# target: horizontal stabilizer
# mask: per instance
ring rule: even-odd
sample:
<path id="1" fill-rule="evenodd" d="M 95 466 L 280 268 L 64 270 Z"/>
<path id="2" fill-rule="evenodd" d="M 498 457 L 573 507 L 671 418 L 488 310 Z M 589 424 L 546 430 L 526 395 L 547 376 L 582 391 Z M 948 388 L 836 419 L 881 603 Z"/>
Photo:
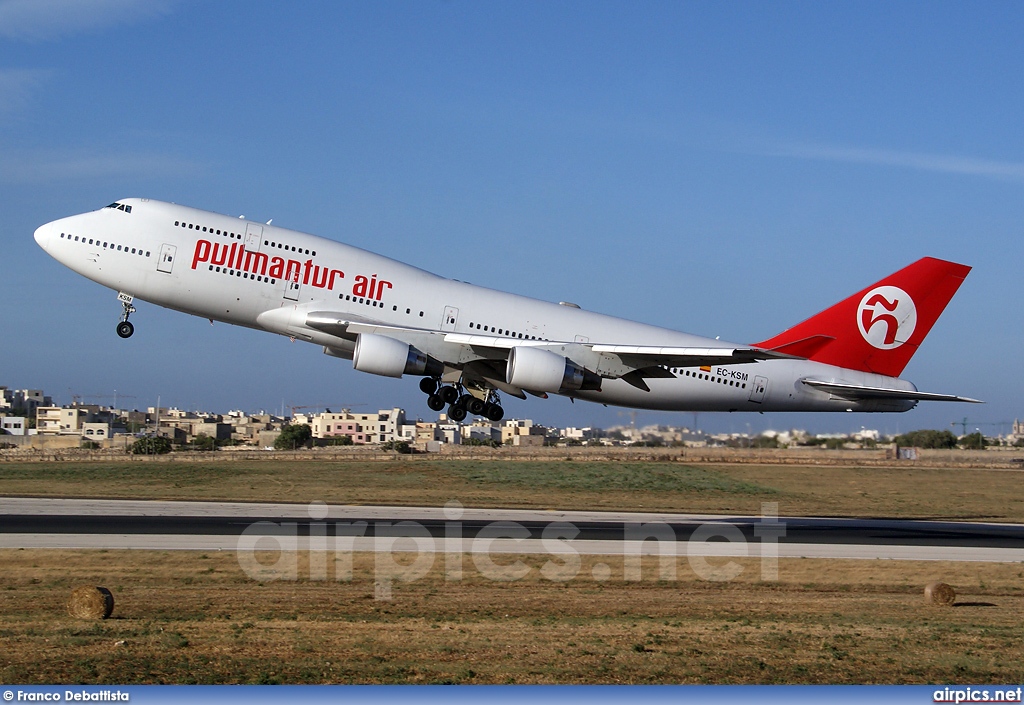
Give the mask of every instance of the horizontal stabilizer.
<path id="1" fill-rule="evenodd" d="M 913 390 L 903 390 L 855 385 L 842 383 L 828 382 L 804 378 L 803 383 L 807 385 L 830 393 L 838 397 L 852 401 L 871 400 L 943 401 L 975 403 L 983 403 L 982 401 L 970 398 L 952 395 L 924 392 Z"/>

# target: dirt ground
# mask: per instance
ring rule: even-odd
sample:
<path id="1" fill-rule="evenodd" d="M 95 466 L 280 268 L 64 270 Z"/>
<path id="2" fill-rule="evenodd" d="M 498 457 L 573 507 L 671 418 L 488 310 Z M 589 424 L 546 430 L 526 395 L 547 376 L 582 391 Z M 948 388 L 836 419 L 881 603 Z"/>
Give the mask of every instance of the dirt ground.
<path id="1" fill-rule="evenodd" d="M 1006 564 L 783 559 L 777 581 L 760 581 L 757 560 L 740 559 L 743 572 L 728 583 L 699 580 L 684 559 L 674 563 L 675 576 L 662 576 L 655 558 L 645 563 L 641 582 L 624 582 L 620 557 L 583 556 L 576 578 L 552 581 L 541 572 L 545 556 L 502 556 L 501 564 L 522 560 L 532 570 L 522 580 L 496 581 L 483 576 L 470 556 L 461 556 L 462 579 L 446 579 L 444 558 L 439 556 L 427 576 L 405 583 L 408 570 L 392 565 L 411 559 L 396 556 L 384 571 L 371 554 L 354 554 L 351 580 L 338 581 L 333 565 L 326 580 L 311 580 L 306 556 L 300 556 L 298 580 L 256 581 L 242 570 L 233 552 L 0 550 L 0 679 L 5 683 L 907 683 L 1021 682 L 1024 678 L 1024 642 L 1019 636 L 1024 605 L 1024 565 Z M 82 585 L 104 585 L 115 594 L 114 615 L 105 621 L 75 620 L 64 609 L 72 588 Z M 957 589 L 957 605 L 945 608 L 925 605 L 922 586 L 938 578 Z"/>

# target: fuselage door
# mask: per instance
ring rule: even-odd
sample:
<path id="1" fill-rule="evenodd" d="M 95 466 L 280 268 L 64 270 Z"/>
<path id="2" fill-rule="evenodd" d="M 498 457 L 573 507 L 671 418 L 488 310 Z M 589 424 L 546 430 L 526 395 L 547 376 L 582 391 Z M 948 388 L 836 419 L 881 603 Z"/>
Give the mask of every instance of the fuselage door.
<path id="1" fill-rule="evenodd" d="M 298 301 L 300 290 L 300 269 L 296 269 L 291 272 L 291 278 L 283 278 L 284 286 L 284 299 L 294 301 Z"/>
<path id="2" fill-rule="evenodd" d="M 446 306 L 444 310 L 443 319 L 441 323 L 441 330 L 446 331 L 454 331 L 456 327 L 459 309 L 454 307 Z"/>
<path id="3" fill-rule="evenodd" d="M 754 376 L 750 393 L 749 400 L 756 403 L 762 403 L 768 387 L 769 379 L 763 376 Z"/>
<path id="4" fill-rule="evenodd" d="M 245 250 L 251 252 L 258 252 L 262 243 L 262 239 L 263 227 L 256 223 L 247 223 L 245 237 Z"/>
<path id="5" fill-rule="evenodd" d="M 176 246 L 164 243 L 160 247 L 157 268 L 158 271 L 167 273 L 171 273 L 173 268 L 173 263 L 176 252 Z"/>

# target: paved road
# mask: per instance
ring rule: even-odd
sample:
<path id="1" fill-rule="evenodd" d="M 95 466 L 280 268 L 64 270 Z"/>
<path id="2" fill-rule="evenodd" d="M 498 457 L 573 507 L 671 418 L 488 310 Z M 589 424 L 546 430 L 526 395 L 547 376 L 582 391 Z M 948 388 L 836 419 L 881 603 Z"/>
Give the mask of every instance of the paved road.
<path id="1" fill-rule="evenodd" d="M 320 547 L 331 550 L 341 545 L 354 550 L 422 550 L 423 542 L 395 541 L 395 537 L 432 537 L 437 550 L 510 553 L 547 553 L 570 552 L 616 555 L 632 551 L 731 556 L 761 554 L 766 542 L 777 541 L 772 549 L 781 557 L 881 558 L 927 560 L 1024 561 L 1024 525 L 888 519 L 811 518 L 604 512 L 550 512 L 531 510 L 411 507 L 340 506 L 288 504 L 0 498 L 0 547 L 235 549 L 243 536 L 292 537 L 300 550 Z"/>

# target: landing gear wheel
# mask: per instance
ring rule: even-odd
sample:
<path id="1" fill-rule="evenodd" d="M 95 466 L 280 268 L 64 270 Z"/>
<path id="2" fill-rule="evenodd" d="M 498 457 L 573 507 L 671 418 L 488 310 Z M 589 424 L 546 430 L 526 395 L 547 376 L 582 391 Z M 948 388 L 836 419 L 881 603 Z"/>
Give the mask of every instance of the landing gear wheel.
<path id="1" fill-rule="evenodd" d="M 130 315 L 136 311 L 135 307 L 132 305 L 133 297 L 123 292 L 118 292 L 118 299 L 122 306 L 123 310 L 121 320 L 116 329 L 118 336 L 124 339 L 131 337 L 134 331 L 134 327 L 129 321 Z"/>
<path id="2" fill-rule="evenodd" d="M 466 409 L 459 405 L 450 405 L 448 412 L 448 416 L 452 421 L 461 422 L 466 418 L 467 414 Z"/>
<path id="3" fill-rule="evenodd" d="M 454 404 L 464 409 L 469 409 L 469 404 L 475 399 L 472 395 L 468 394 L 464 394 L 459 397 L 459 400 Z"/>
<path id="4" fill-rule="evenodd" d="M 437 391 L 439 385 L 437 379 L 430 377 L 425 377 L 420 380 L 419 385 L 420 390 L 425 394 L 430 395 L 434 395 Z"/>
<path id="5" fill-rule="evenodd" d="M 487 404 L 484 410 L 484 415 L 488 420 L 498 422 L 504 417 L 504 410 L 499 404 Z"/>
<path id="6" fill-rule="evenodd" d="M 436 394 L 447 404 L 453 404 L 457 402 L 459 398 L 459 392 L 453 386 L 444 386 Z"/>
<path id="7" fill-rule="evenodd" d="M 446 405 L 445 401 L 435 394 L 431 394 L 427 399 L 427 405 L 431 410 L 440 412 Z"/>
<path id="8" fill-rule="evenodd" d="M 483 414 L 487 405 L 483 400 L 474 397 L 465 404 L 465 406 L 469 413 L 475 416 L 479 416 Z"/>

